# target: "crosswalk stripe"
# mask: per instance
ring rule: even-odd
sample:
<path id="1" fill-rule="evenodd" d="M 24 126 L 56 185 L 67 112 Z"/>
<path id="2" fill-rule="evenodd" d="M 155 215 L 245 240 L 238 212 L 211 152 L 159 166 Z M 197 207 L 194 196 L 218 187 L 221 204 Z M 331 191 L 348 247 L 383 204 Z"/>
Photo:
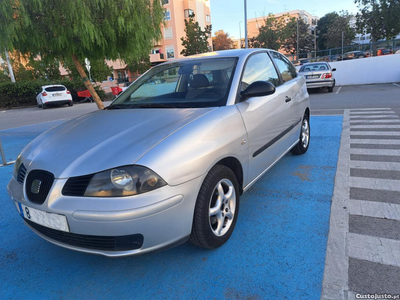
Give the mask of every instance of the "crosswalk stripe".
<path id="1" fill-rule="evenodd" d="M 400 120 L 399 119 L 395 119 L 391 118 L 393 119 L 386 119 L 370 120 L 372 119 L 366 120 L 355 120 L 350 122 L 350 126 L 359 125 L 369 125 L 373 124 L 382 125 L 389 125 L 400 124 Z"/>
<path id="2" fill-rule="evenodd" d="M 368 111 L 383 110 L 392 110 L 392 108 L 358 108 L 356 109 L 351 109 L 348 111 L 352 112 L 363 111 Z"/>
<path id="3" fill-rule="evenodd" d="M 352 132 L 351 135 L 375 135 L 379 137 L 380 136 L 400 136 L 400 132 L 380 132 L 368 131 L 365 131 L 361 132 Z"/>
<path id="4" fill-rule="evenodd" d="M 351 139 L 351 143 L 358 144 L 381 144 L 396 145 L 400 145 L 400 140 L 396 140 L 378 139 Z"/>
<path id="5" fill-rule="evenodd" d="M 350 115 L 361 115 L 380 114 L 395 114 L 395 112 L 390 110 L 376 110 L 372 111 L 359 111 L 361 112 L 350 111 Z"/>
<path id="6" fill-rule="evenodd" d="M 356 215 L 372 217 L 379 218 L 387 219 L 396 220 L 400 221 L 400 205 L 398 204 L 377 202 L 370 201 L 356 200 L 350 199 L 348 202 L 348 207 L 350 215 Z"/>
<path id="7" fill-rule="evenodd" d="M 375 155 L 384 155 L 399 156 L 400 158 L 400 150 L 382 149 L 364 149 L 350 148 L 350 154 L 356 154 Z"/>
<path id="8" fill-rule="evenodd" d="M 359 259 L 374 262 L 400 267 L 400 251 L 397 249 L 400 249 L 400 241 L 396 240 L 389 239 L 369 236 L 352 233 L 348 233 L 347 238 L 347 248 L 348 256 Z"/>
<path id="9" fill-rule="evenodd" d="M 351 160 L 349 163 L 349 167 L 352 168 L 366 169 L 385 170 L 391 170 L 400 171 L 400 161 L 399 163 L 391 162 L 381 162 L 361 161 L 355 161 Z"/>
<path id="10" fill-rule="evenodd" d="M 382 129 L 400 129 L 400 123 L 397 124 L 389 125 L 371 124 L 355 125 L 350 125 L 350 129 L 373 129 L 377 128 Z"/>
<path id="11" fill-rule="evenodd" d="M 348 183 L 349 181 L 349 187 L 363 188 L 372 189 L 386 190 L 395 191 L 400 191 L 400 180 L 378 179 L 373 178 L 369 178 L 353 177 L 349 176 Z"/>

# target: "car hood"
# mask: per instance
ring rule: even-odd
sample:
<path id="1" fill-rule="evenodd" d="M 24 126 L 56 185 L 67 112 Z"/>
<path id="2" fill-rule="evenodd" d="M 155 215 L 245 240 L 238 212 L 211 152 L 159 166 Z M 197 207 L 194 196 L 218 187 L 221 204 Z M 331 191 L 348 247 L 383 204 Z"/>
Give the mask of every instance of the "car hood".
<path id="1" fill-rule="evenodd" d="M 194 120 L 206 114 L 216 108 L 198 108 L 196 109 L 140 109 L 106 110 L 94 112 L 68 121 L 44 133 L 31 142 L 23 151 L 21 155 L 24 163 L 29 170 L 38 169 L 49 171 L 57 178 L 64 178 L 89 174 L 120 166 L 133 164 L 152 148 L 170 135 Z"/>

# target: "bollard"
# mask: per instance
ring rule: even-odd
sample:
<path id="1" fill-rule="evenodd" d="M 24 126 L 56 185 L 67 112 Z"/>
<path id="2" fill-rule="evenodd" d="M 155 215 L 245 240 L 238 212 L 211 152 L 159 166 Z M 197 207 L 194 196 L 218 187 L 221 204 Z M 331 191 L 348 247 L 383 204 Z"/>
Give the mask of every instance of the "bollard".
<path id="1" fill-rule="evenodd" d="M 0 154 L 2 161 L 3 164 L 1 165 L 0 163 L 0 166 L 6 166 L 6 165 L 14 163 L 14 161 L 7 163 L 7 162 L 4 151 L 3 149 L 1 139 L 0 141 Z"/>

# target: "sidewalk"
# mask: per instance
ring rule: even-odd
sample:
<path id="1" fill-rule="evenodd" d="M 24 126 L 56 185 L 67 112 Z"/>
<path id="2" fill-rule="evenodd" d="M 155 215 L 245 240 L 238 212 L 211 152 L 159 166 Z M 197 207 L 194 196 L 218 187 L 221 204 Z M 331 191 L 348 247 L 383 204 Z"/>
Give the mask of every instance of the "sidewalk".
<path id="1" fill-rule="evenodd" d="M 391 108 L 380 108 L 378 109 L 353 109 L 344 111 L 343 129 L 331 211 L 330 227 L 323 287 L 322 299 L 357 299 L 355 294 L 400 294 L 400 118 Z"/>

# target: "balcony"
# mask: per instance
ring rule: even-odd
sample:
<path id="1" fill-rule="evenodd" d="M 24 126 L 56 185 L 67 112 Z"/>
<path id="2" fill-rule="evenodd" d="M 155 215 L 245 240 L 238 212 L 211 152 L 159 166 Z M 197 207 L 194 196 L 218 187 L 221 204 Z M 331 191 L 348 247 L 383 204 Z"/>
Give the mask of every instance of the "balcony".
<path id="1" fill-rule="evenodd" d="M 164 57 L 164 54 L 160 53 L 156 53 L 158 54 L 150 54 L 150 62 L 153 63 L 162 61 L 166 61 Z"/>

